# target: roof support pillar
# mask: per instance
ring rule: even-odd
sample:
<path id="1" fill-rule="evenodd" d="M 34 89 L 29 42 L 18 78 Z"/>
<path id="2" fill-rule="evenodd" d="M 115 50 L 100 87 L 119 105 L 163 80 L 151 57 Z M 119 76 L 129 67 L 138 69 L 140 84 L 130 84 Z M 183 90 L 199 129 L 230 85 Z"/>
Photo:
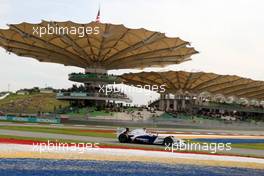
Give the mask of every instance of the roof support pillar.
<path id="1" fill-rule="evenodd" d="M 169 95 L 166 100 L 166 111 L 169 111 L 170 109 L 170 102 Z"/>
<path id="2" fill-rule="evenodd" d="M 165 94 L 160 94 L 159 108 L 159 110 L 164 111 L 165 110 L 164 106 L 165 108 Z"/>
<path id="3" fill-rule="evenodd" d="M 177 97 L 178 96 L 174 95 L 173 106 L 173 110 L 175 111 L 179 110 L 177 108 Z"/>

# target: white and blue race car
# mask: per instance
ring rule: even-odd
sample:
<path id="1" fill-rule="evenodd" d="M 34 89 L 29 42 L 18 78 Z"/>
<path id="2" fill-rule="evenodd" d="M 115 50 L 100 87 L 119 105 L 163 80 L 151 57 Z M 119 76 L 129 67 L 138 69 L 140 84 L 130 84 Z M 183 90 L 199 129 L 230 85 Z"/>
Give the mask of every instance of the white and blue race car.
<path id="1" fill-rule="evenodd" d="M 128 128 L 122 128 L 117 130 L 117 137 L 120 143 L 131 143 L 148 144 L 167 145 L 172 145 L 180 147 L 184 145 L 185 143 L 183 140 L 175 138 L 174 136 L 166 135 L 161 135 L 153 133 L 149 133 L 144 129 L 135 129 L 131 131 L 130 132 Z"/>

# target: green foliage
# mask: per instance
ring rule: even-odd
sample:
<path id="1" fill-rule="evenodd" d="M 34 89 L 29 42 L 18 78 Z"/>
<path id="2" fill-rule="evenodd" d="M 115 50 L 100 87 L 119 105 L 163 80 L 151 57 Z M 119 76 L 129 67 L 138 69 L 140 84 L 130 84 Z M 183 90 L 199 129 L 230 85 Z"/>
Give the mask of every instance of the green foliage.
<path id="1" fill-rule="evenodd" d="M 53 93 L 49 94 L 37 93 L 31 93 L 33 94 L 26 95 L 22 95 L 12 94 L 2 100 L 0 100 L 0 111 L 3 111 L 9 113 L 28 113 L 49 112 L 54 112 L 55 109 L 61 108 L 69 106 L 69 103 L 66 101 L 60 101 L 56 99 L 56 95 Z"/>

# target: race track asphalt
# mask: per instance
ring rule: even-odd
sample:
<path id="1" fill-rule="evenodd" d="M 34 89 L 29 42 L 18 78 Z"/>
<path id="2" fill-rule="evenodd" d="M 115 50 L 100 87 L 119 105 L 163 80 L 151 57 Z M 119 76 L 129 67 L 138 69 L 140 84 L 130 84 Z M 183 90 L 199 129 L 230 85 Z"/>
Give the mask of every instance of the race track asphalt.
<path id="1" fill-rule="evenodd" d="M 120 144 L 117 139 L 113 138 L 96 137 L 84 136 L 71 135 L 61 134 L 48 133 L 36 132 L 22 131 L 10 130 L 6 130 L 0 129 L 0 134 L 3 135 L 19 136 L 24 137 L 28 137 L 45 138 L 53 140 L 59 139 L 74 140 L 86 142 L 90 142 L 106 144 Z M 232 148 L 232 150 L 223 152 L 226 154 L 233 154 L 238 155 L 243 154 L 259 157 L 264 157 L 264 153 L 263 150 L 248 149 L 238 148 Z M 133 147 L 142 147 L 142 144 L 125 144 L 125 145 Z M 159 148 L 163 149 L 160 147 L 159 147 Z"/>

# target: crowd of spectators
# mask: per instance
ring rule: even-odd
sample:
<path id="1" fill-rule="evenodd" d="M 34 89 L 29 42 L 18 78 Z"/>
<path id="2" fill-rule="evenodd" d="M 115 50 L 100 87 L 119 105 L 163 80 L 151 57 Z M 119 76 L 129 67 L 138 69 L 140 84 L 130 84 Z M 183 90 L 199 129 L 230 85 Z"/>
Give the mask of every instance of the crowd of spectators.
<path id="1" fill-rule="evenodd" d="M 78 77 L 87 78 L 92 78 L 105 79 L 109 79 L 114 80 L 118 78 L 116 76 L 112 74 L 102 73 L 84 73 L 78 72 L 80 73 L 73 73 L 69 74 L 69 77 L 80 76 Z"/>

